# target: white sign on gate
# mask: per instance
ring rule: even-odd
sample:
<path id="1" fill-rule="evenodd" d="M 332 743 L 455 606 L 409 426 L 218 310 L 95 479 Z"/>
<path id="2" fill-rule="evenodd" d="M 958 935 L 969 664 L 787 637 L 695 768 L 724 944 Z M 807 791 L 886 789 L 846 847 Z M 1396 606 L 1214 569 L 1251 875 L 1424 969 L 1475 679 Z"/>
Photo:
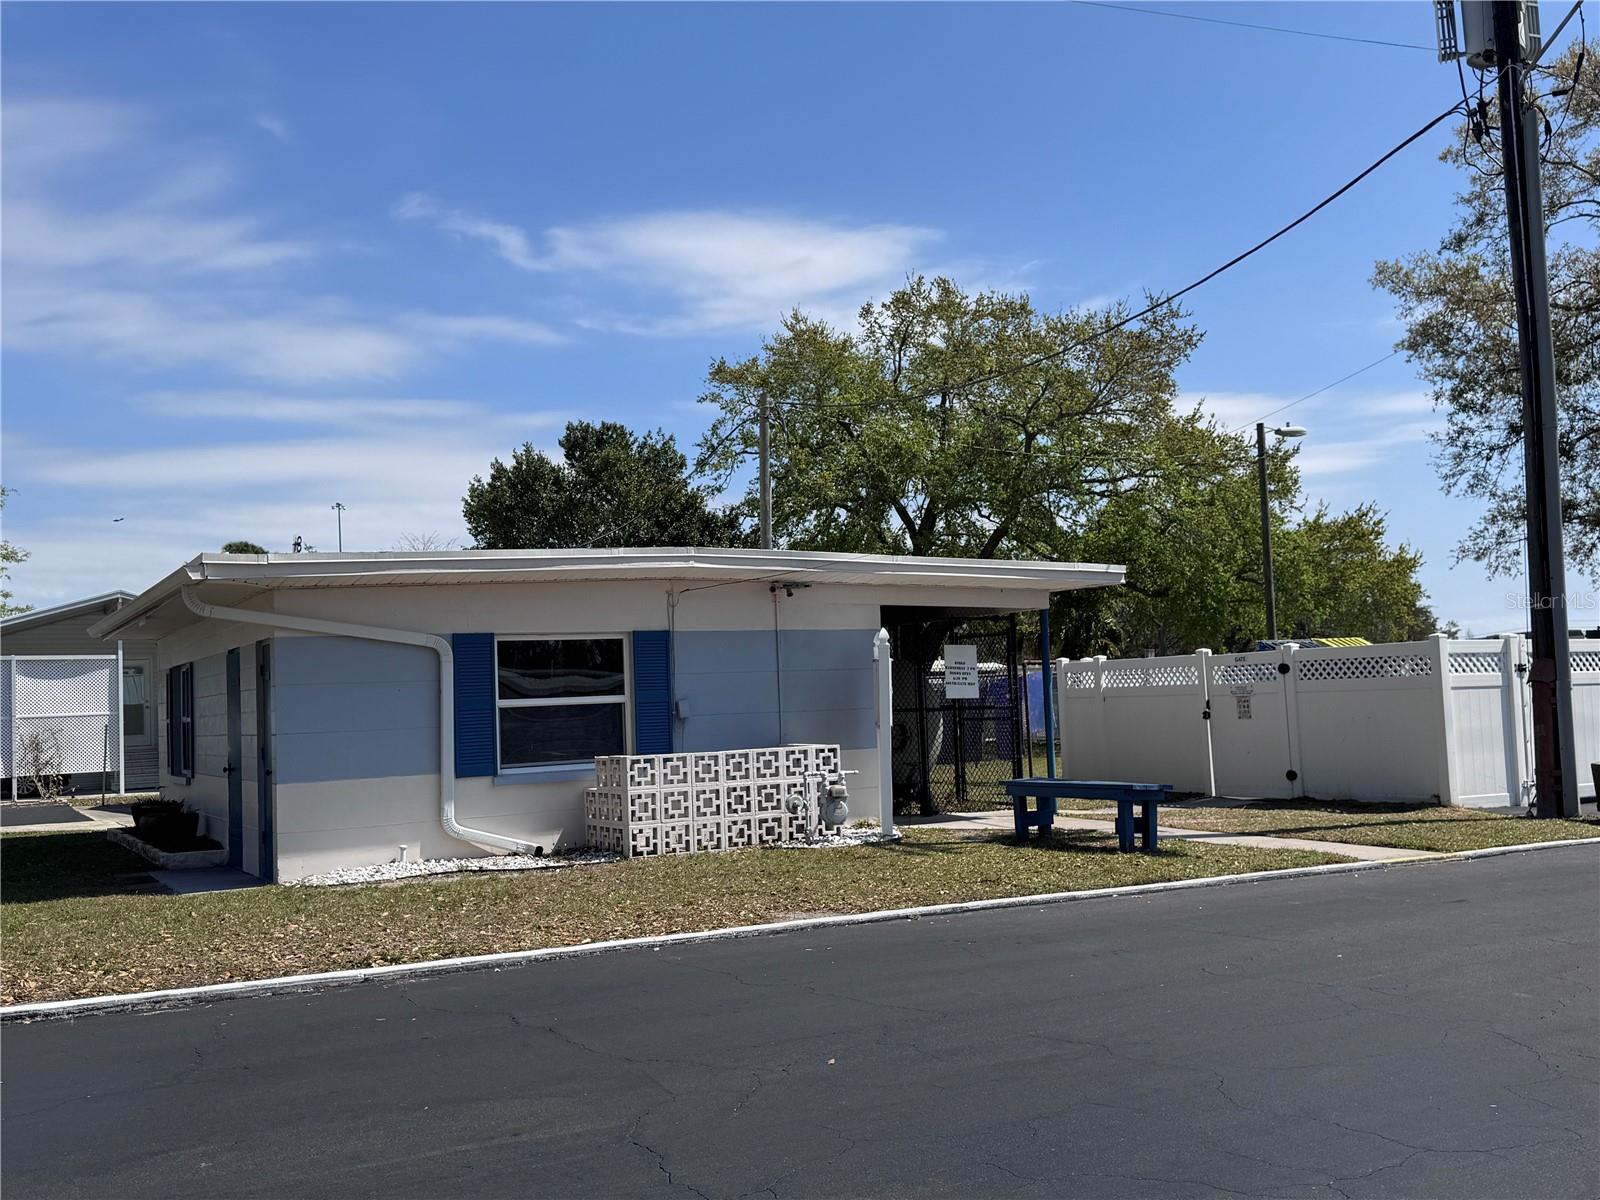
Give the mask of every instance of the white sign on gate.
<path id="1" fill-rule="evenodd" d="M 947 645 L 943 649 L 945 696 L 950 699 L 979 699 L 980 695 L 977 649 L 975 645 Z"/>

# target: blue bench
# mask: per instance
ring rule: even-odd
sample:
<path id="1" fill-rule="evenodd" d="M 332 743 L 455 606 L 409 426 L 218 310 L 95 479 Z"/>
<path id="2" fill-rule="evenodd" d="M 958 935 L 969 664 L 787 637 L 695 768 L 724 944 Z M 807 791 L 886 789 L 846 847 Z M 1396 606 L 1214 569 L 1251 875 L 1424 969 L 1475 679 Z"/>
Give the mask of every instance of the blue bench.
<path id="1" fill-rule="evenodd" d="M 1137 832 L 1144 850 L 1155 851 L 1159 843 L 1157 805 L 1171 793 L 1173 785 L 1041 778 L 1022 778 L 1005 781 L 1003 788 L 1012 799 L 1016 836 L 1019 842 L 1026 842 L 1029 828 L 1039 828 L 1041 837 L 1047 840 L 1052 836 L 1057 800 L 1066 798 L 1114 801 L 1117 807 L 1116 829 L 1120 851 L 1129 852 L 1135 849 L 1134 839 Z M 1030 797 L 1037 802 L 1034 810 L 1027 807 Z M 1141 809 L 1137 817 L 1134 812 L 1135 804 Z"/>

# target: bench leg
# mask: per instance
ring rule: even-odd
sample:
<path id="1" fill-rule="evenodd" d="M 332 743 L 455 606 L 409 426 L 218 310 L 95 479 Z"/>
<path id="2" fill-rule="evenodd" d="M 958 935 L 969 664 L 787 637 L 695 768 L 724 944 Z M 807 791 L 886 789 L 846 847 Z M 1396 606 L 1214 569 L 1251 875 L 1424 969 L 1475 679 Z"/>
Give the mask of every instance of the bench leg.
<path id="1" fill-rule="evenodd" d="M 1143 844 L 1146 851 L 1155 852 L 1158 848 L 1159 839 L 1158 828 L 1157 806 L 1155 802 L 1146 801 L 1142 806 L 1142 823 Z"/>
<path id="2" fill-rule="evenodd" d="M 1027 797 L 1013 797 L 1013 810 L 1015 835 L 1016 841 L 1020 844 L 1026 841 L 1028 828 L 1027 811 Z"/>
<path id="3" fill-rule="evenodd" d="M 1119 799 L 1116 826 L 1119 847 L 1119 851 L 1126 853 L 1134 850 L 1134 826 L 1133 805 L 1131 800 Z"/>

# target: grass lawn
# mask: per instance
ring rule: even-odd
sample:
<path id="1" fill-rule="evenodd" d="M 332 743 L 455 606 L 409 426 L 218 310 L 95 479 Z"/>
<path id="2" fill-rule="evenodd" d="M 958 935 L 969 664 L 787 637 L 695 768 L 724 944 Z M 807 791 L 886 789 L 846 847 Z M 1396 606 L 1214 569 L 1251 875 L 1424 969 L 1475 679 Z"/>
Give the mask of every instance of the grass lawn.
<path id="1" fill-rule="evenodd" d="M 1172 880 L 1341 861 L 1333 855 L 1168 842 L 1157 855 L 1116 853 L 1111 837 L 1073 831 L 1048 846 L 1015 847 L 997 836 L 911 829 L 901 843 L 808 851 L 764 849 L 646 859 L 565 869 L 334 888 L 267 887 L 197 896 L 127 894 L 126 863 L 100 833 L 18 834 L 0 839 L 5 888 L 0 895 L 0 999 L 7 1003 L 95 995 L 713 928 L 796 917 Z"/>
<path id="2" fill-rule="evenodd" d="M 1228 833 L 1279 835 L 1335 842 L 1446 852 L 1586 837 L 1600 837 L 1600 820 L 1536 820 L 1503 813 L 1434 805 L 1390 805 L 1321 801 L 1264 801 L 1238 806 L 1192 799 L 1160 808 L 1160 825 Z M 1114 818 L 1115 811 L 1096 801 L 1070 801 L 1061 806 L 1081 813 Z"/>

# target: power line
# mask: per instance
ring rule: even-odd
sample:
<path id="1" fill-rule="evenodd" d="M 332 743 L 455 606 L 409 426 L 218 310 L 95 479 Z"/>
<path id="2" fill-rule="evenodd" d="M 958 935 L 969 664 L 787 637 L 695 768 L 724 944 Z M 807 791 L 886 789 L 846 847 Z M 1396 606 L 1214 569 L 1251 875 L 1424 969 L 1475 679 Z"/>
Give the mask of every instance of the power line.
<path id="1" fill-rule="evenodd" d="M 1387 354 L 1295 400 L 1272 410 L 1230 432 L 1236 434 L 1247 430 L 1253 425 L 1296 406 L 1324 393 L 1388 361 L 1402 353 L 1402 348 L 1396 348 Z"/>
<path id="2" fill-rule="evenodd" d="M 1313 38 L 1434 52 L 1436 47 L 1294 28 L 1237 21 L 1188 13 L 1146 8 L 1097 0 L 1073 0 L 1081 6 L 1099 8 L 1262 31 Z"/>
<path id="3" fill-rule="evenodd" d="M 925 402 L 947 391 L 956 391 L 994 381 L 1015 373 L 1059 359 L 1170 305 L 1248 259 L 1299 226 L 1346 194 L 1390 160 L 1454 115 L 1464 112 L 1464 105 L 1458 102 L 1440 113 L 1386 152 L 1343 185 L 1277 231 L 1190 283 L 1138 311 L 1109 324 L 1082 339 L 1011 365 L 973 376 L 948 388 L 936 389 L 918 396 L 899 398 L 911 402 Z M 781 407 L 847 410 L 883 407 L 879 402 L 831 402 L 811 403 L 790 400 Z"/>

